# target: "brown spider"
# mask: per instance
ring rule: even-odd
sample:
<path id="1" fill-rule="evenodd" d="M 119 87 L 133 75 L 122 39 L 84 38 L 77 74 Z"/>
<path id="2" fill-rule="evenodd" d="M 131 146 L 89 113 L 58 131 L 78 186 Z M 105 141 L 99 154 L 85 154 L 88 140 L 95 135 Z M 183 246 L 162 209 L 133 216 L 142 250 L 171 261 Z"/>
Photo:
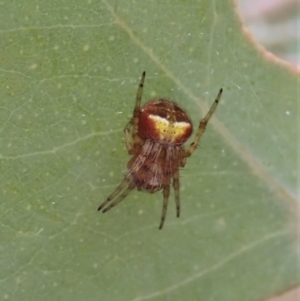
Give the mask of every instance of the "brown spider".
<path id="1" fill-rule="evenodd" d="M 117 187 L 99 207 L 98 211 L 106 212 L 122 201 L 135 187 L 139 190 L 143 189 L 153 193 L 163 189 L 163 206 L 159 229 L 162 229 L 166 215 L 167 208 L 170 191 L 171 179 L 175 194 L 176 212 L 177 217 L 180 217 L 179 173 L 179 168 L 185 166 L 187 158 L 191 156 L 197 147 L 208 122 L 215 110 L 222 95 L 222 89 L 220 89 L 216 99 L 205 117 L 201 120 L 193 142 L 192 142 L 187 150 L 183 149 L 183 145 L 192 133 L 193 128 L 191 120 L 185 112 L 176 104 L 166 99 L 160 98 L 148 101 L 141 109 L 141 99 L 146 72 L 143 72 L 137 93 L 135 107 L 133 112 L 133 116 L 124 129 L 127 150 L 129 154 L 133 156 L 128 162 L 127 167 L 129 171 L 123 180 Z M 132 136 L 133 144 L 130 141 L 130 132 Z"/>

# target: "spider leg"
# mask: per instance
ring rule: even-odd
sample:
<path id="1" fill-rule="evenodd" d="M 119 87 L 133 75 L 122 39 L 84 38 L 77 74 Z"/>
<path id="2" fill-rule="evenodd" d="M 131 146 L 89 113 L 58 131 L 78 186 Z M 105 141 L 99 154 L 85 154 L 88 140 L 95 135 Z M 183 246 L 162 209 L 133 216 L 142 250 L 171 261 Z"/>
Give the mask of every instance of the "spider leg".
<path id="1" fill-rule="evenodd" d="M 125 141 L 127 150 L 129 154 L 132 154 L 133 148 L 133 146 L 131 142 L 130 141 L 130 134 L 132 126 L 132 118 L 126 125 L 123 131 L 124 131 L 125 137 Z"/>
<path id="2" fill-rule="evenodd" d="M 138 131 L 138 123 L 140 111 L 141 101 L 144 82 L 146 73 L 145 74 L 145 70 L 142 74 L 139 85 L 136 97 L 136 101 L 133 116 L 129 122 L 126 125 L 124 129 L 126 147 L 129 154 L 132 155 L 134 154 L 134 147 L 131 142 L 130 139 L 130 134 L 132 131 L 132 138 L 136 144 L 139 140 Z"/>
<path id="3" fill-rule="evenodd" d="M 122 191 L 127 184 L 128 183 L 128 179 L 124 178 L 123 180 L 117 187 L 107 198 L 98 208 L 98 211 L 102 210 L 102 208 L 103 208 L 113 199 Z"/>
<path id="4" fill-rule="evenodd" d="M 201 120 L 196 134 L 194 140 L 190 145 L 188 149 L 188 150 L 185 151 L 185 153 L 184 157 L 190 157 L 193 153 L 197 147 L 203 133 L 204 133 L 206 126 L 212 115 L 216 109 L 222 94 L 223 90 L 221 88 L 215 100 L 205 117 Z"/>
<path id="5" fill-rule="evenodd" d="M 170 186 L 169 184 L 163 187 L 163 205 L 161 219 L 159 227 L 159 229 L 162 229 L 165 219 L 167 210 L 168 203 L 170 191 Z"/>
<path id="6" fill-rule="evenodd" d="M 120 195 L 111 203 L 105 208 L 104 208 L 102 212 L 104 213 L 106 212 L 115 206 L 119 203 L 126 198 L 126 197 L 131 191 L 132 190 L 135 188 L 135 185 L 132 181 L 127 188 L 128 189 L 124 190 L 122 194 Z"/>
<path id="7" fill-rule="evenodd" d="M 136 140 L 138 135 L 138 124 L 140 112 L 141 101 L 144 83 L 144 82 L 146 74 L 145 70 L 142 74 L 139 85 L 136 97 L 136 101 L 134 110 L 133 115 L 132 121 L 133 131 L 132 129 L 133 140 Z"/>
<path id="8" fill-rule="evenodd" d="M 176 216 L 179 217 L 180 215 L 180 201 L 179 180 L 179 171 L 177 170 L 174 175 L 173 180 L 173 187 L 175 195 L 176 211 Z"/>

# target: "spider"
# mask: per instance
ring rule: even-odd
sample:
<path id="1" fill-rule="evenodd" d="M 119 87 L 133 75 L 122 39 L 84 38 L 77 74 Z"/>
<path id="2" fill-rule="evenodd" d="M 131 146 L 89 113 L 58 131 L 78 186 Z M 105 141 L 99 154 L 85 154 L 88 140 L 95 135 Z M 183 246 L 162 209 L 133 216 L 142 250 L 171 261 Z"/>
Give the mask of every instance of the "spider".
<path id="1" fill-rule="evenodd" d="M 187 158 L 193 154 L 197 147 L 208 122 L 215 110 L 222 95 L 222 90 L 221 88 L 212 106 L 204 118 L 200 121 L 198 129 L 194 139 L 186 151 L 182 146 L 191 135 L 193 128 L 192 123 L 188 115 L 175 103 L 166 99 L 162 98 L 151 100 L 141 107 L 141 101 L 146 72 L 143 72 L 140 81 L 136 97 L 135 105 L 132 118 L 126 125 L 124 129 L 126 147 L 129 153 L 132 157 L 127 164 L 128 171 L 124 179 L 98 208 L 98 211 L 106 212 L 121 202 L 134 189 L 141 190 L 145 190 L 151 193 L 162 190 L 163 196 L 163 203 L 159 229 L 163 227 L 166 215 L 170 191 L 171 180 L 175 195 L 176 217 L 180 217 L 179 174 L 179 168 L 186 165 Z"/>

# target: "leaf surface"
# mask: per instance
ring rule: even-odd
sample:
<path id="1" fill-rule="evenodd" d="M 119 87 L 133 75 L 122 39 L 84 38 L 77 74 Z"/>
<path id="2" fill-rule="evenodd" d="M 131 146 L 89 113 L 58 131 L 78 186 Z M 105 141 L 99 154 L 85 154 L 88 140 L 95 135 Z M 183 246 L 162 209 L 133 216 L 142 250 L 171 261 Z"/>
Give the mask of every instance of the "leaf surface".
<path id="1" fill-rule="evenodd" d="M 129 301 L 152 300 L 248 300 L 259 300 L 286 290 L 299 283 L 297 220 L 297 113 L 299 77 L 286 67 L 264 57 L 244 33 L 231 1 L 33 1 L 3 2 L 0 12 L 1 56 L 0 71 L 1 81 L 0 140 L 1 195 L 0 296 L 9 300 L 116 300 Z M 181 172 L 181 218 L 175 218 L 175 205 L 171 194 L 166 222 L 162 231 L 158 230 L 163 195 L 134 192 L 115 208 L 104 215 L 96 211 L 98 206 L 122 180 L 129 157 L 125 149 L 122 130 L 132 113 L 139 78 L 143 70 L 147 71 L 143 101 L 159 96 L 174 100 L 188 112 L 196 128 L 222 86 L 224 91 L 220 105 L 209 124 L 198 149 Z"/>

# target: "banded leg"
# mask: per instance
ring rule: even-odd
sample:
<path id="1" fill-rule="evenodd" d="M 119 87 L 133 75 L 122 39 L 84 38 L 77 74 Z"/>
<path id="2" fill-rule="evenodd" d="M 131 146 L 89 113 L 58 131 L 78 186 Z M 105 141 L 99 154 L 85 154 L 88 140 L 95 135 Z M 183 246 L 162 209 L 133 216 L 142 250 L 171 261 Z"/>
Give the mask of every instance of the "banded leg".
<path id="1" fill-rule="evenodd" d="M 133 146 L 130 140 L 130 134 L 132 129 L 132 138 L 137 135 L 138 129 L 138 121 L 140 109 L 142 93 L 145 77 L 145 70 L 142 74 L 137 92 L 135 106 L 133 116 L 129 122 L 126 125 L 124 129 L 126 147 L 129 154 L 132 155 L 133 153 Z"/>
<path id="2" fill-rule="evenodd" d="M 176 212 L 176 216 L 179 217 L 180 215 L 180 199 L 179 180 L 179 171 L 176 171 L 173 178 L 173 187 L 175 196 Z"/>
<path id="3" fill-rule="evenodd" d="M 196 134 L 194 140 L 190 145 L 188 149 L 188 150 L 185 151 L 185 157 L 190 157 L 196 149 L 198 145 L 202 135 L 204 133 L 206 126 L 212 115 L 216 109 L 222 94 L 223 90 L 221 88 L 215 100 L 205 117 L 201 120 Z"/>
<path id="4" fill-rule="evenodd" d="M 102 212 L 104 213 L 111 209 L 127 197 L 128 194 L 135 188 L 135 184 L 131 182 L 127 188 L 128 189 L 124 190 L 122 194 L 120 195 L 111 203 L 105 208 L 104 208 Z"/>
<path id="5" fill-rule="evenodd" d="M 136 101 L 134 110 L 133 114 L 132 123 L 133 128 L 132 132 L 133 138 L 135 141 L 135 136 L 137 136 L 138 130 L 138 123 L 140 111 L 141 101 L 143 89 L 146 73 L 145 70 L 142 74 L 139 85 L 136 97 Z"/>
<path id="6" fill-rule="evenodd" d="M 126 125 L 123 131 L 124 131 L 125 137 L 125 141 L 127 150 L 130 155 L 132 154 L 133 146 L 130 140 L 130 134 L 132 126 L 132 118 Z"/>
<path id="7" fill-rule="evenodd" d="M 161 219 L 159 227 L 159 229 L 162 229 L 165 219 L 167 210 L 168 203 L 170 191 L 170 186 L 168 183 L 168 185 L 163 187 L 163 205 Z"/>
<path id="8" fill-rule="evenodd" d="M 123 180 L 117 187 L 107 198 L 98 208 L 98 211 L 102 210 L 102 208 L 103 208 L 113 199 L 124 189 L 128 182 L 128 181 L 125 177 Z"/>

